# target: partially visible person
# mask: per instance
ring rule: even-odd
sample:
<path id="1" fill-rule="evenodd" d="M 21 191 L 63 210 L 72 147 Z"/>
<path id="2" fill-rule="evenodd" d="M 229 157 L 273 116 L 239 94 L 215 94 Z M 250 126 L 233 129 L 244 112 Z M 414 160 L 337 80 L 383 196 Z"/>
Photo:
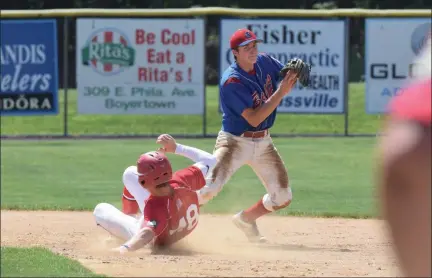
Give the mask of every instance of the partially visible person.
<path id="1" fill-rule="evenodd" d="M 431 142 L 431 60 L 430 52 L 430 39 L 420 60 L 415 61 L 423 64 L 423 72 L 396 97 L 390 103 L 387 118 L 383 129 L 384 133 L 378 144 L 379 157 L 378 170 L 378 188 L 380 192 L 380 198 L 381 211 L 388 225 L 396 254 L 400 263 L 400 267 L 404 276 L 413 277 L 431 277 Z"/>

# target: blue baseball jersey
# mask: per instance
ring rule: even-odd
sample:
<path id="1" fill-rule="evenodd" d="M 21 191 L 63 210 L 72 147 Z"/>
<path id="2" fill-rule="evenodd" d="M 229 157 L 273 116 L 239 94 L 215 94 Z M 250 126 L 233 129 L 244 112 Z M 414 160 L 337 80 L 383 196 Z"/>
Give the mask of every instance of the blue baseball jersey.
<path id="1" fill-rule="evenodd" d="M 268 129 L 272 127 L 275 121 L 276 115 L 276 110 L 271 113 L 263 122 L 256 127 L 251 126 L 241 115 L 244 110 L 248 108 L 256 108 L 263 104 L 274 92 L 277 88 L 278 84 L 280 80 L 279 73 L 283 66 L 280 62 L 267 54 L 260 53 L 255 64 L 253 72 L 247 72 L 240 68 L 235 62 L 228 68 L 224 72 L 219 85 L 221 108 L 223 113 L 222 120 L 222 130 L 236 135 L 240 135 L 246 131 L 258 131 Z"/>

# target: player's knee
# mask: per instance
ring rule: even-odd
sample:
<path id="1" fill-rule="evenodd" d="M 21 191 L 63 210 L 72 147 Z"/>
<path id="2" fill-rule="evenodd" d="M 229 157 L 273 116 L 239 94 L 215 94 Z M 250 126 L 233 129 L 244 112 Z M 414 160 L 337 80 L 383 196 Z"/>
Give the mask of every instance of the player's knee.
<path id="1" fill-rule="evenodd" d="M 135 175 L 136 170 L 136 166 L 128 166 L 124 171 L 122 178 L 123 183 L 129 191 L 130 191 L 130 188 L 127 188 L 129 184 L 134 184 L 134 182 L 136 179 L 136 173 Z"/>
<path id="2" fill-rule="evenodd" d="M 93 211 L 93 214 L 96 219 L 100 218 L 101 214 L 102 216 L 104 212 L 104 207 L 108 204 L 104 203 L 101 203 L 97 204 Z"/>
<path id="3" fill-rule="evenodd" d="M 207 184 L 200 190 L 199 189 L 198 196 L 200 205 L 203 205 L 210 201 L 211 199 L 215 198 L 222 189 L 223 185 L 223 183 L 213 182 L 209 180 L 208 180 Z"/>
<path id="4" fill-rule="evenodd" d="M 279 206 L 283 206 L 284 204 L 284 207 L 289 205 L 289 204 L 292 200 L 292 196 L 293 198 L 291 187 L 288 187 L 284 188 L 280 188 L 278 192 L 279 194 L 276 195 L 276 202 Z"/>
<path id="5" fill-rule="evenodd" d="M 94 209 L 93 214 L 97 223 L 100 224 L 101 220 L 102 222 L 110 212 L 113 206 L 111 204 L 105 203 L 99 203 Z"/>
<path id="6" fill-rule="evenodd" d="M 288 206 L 289 206 L 292 200 L 292 191 L 290 187 L 286 187 L 288 188 L 280 188 L 276 193 L 275 191 L 272 195 L 266 194 L 264 195 L 263 200 L 263 204 L 266 209 L 270 211 L 274 211 L 279 210 Z"/>

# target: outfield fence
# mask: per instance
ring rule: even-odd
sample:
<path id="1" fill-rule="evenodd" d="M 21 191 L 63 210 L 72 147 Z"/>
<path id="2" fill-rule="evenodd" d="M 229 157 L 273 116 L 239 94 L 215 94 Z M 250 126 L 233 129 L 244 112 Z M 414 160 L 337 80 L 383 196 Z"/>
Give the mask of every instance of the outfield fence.
<path id="1" fill-rule="evenodd" d="M 297 87 L 279 104 L 277 124 L 272 136 L 375 136 L 381 115 L 385 114 L 388 101 L 407 83 L 416 76 L 415 58 L 421 51 L 431 32 L 431 10 L 376 10 L 354 9 L 312 10 L 262 10 L 213 7 L 209 8 L 169 9 L 96 9 L 7 10 L 1 12 L 1 107 L 2 138 L 137 137 L 153 137 L 165 131 L 180 137 L 214 137 L 219 129 L 221 116 L 217 85 L 220 76 L 233 60 L 229 45 L 229 36 L 238 28 L 249 28 L 265 41 L 258 48 L 285 63 L 291 58 L 298 57 L 312 65 L 312 85 L 308 88 Z M 94 122 L 99 122 L 106 127 L 98 130 Z M 266 77 L 257 74 L 256 78 L 266 81 Z M 271 90 L 267 84 L 262 91 Z M 356 51 L 353 46 L 365 48 Z M 55 128 L 46 128 L 49 122 Z"/>

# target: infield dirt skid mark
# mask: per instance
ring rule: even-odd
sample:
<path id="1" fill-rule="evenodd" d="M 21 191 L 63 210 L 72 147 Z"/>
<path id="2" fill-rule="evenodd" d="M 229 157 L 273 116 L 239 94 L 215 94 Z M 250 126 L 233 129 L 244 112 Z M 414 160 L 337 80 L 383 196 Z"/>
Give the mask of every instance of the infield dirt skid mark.
<path id="1" fill-rule="evenodd" d="M 273 276 L 345 276 L 397 276 L 398 272 L 394 257 L 390 252 L 390 245 L 385 238 L 385 231 L 382 221 L 376 220 L 335 219 L 288 217 L 264 217 L 258 221 L 260 230 L 272 243 L 261 245 L 249 244 L 241 232 L 232 224 L 230 216 L 202 215 L 198 226 L 192 234 L 169 251 L 156 255 L 150 255 L 148 250 L 142 250 L 123 256 L 110 252 L 110 248 L 118 246 L 119 242 L 110 237 L 103 229 L 97 227 L 90 212 L 10 211 L 1 211 L 1 246 L 44 246 L 56 252 L 78 260 L 93 271 L 117 277 L 146 276 L 221 276 L 247 276 L 252 277 Z"/>

